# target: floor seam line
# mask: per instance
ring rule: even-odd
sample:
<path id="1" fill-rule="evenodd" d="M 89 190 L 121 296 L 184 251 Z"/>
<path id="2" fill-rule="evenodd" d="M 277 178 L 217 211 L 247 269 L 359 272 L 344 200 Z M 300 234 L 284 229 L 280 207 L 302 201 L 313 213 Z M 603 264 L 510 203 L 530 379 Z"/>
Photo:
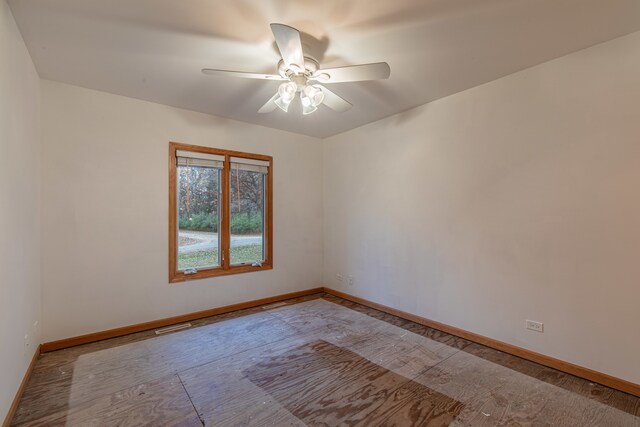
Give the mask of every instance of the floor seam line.
<path id="1" fill-rule="evenodd" d="M 457 351 L 456 351 L 440 361 L 421 372 L 412 377 L 409 381 L 413 381 L 419 376 L 423 375 L 427 373 L 437 366 L 448 360 L 455 355 L 459 353 L 463 349 L 457 349 Z"/>
<path id="2" fill-rule="evenodd" d="M 452 354 L 439 361 L 435 364 L 409 378 L 407 382 L 412 381 L 419 376 L 425 374 L 434 368 L 452 357 L 462 351 L 466 347 L 471 344 L 467 344 L 461 348 L 450 347 L 455 350 Z M 368 316 L 374 319 L 384 322 L 391 325 L 396 326 L 402 329 L 407 330 L 401 326 L 394 324 L 385 320 L 381 319 L 372 316 Z M 381 313 L 385 313 L 382 311 L 368 307 L 358 303 L 353 303 L 366 308 L 377 311 Z M 430 327 L 408 320 L 407 321 L 411 322 L 426 328 Z M 397 318 L 402 319 L 401 317 L 388 313 L 386 313 L 392 316 Z M 340 297 L 334 296 L 336 298 L 345 301 L 349 301 Z M 435 342 L 439 342 L 437 341 L 425 336 L 422 336 Z M 446 343 L 440 343 L 448 347 Z M 350 309 L 348 306 L 344 308 Z M 362 314 L 368 315 L 364 313 Z M 421 336 L 423 335 L 417 334 Z"/>
<path id="3" fill-rule="evenodd" d="M 265 346 L 283 341 L 292 337 L 288 336 L 283 336 L 272 341 L 266 342 L 257 346 L 245 349 L 245 350 L 236 352 L 231 354 L 218 357 L 198 363 L 192 366 L 186 367 L 183 369 L 175 369 L 175 375 L 181 372 L 185 372 L 192 369 L 204 366 L 208 364 L 222 360 L 240 354 L 250 351 L 254 350 L 259 349 Z M 296 329 L 296 332 L 302 332 L 294 326 L 274 315 L 269 313 L 270 316 L 275 318 L 286 325 Z M 207 326 L 206 324 L 201 326 Z"/>
<path id="4" fill-rule="evenodd" d="M 190 402 L 198 418 L 203 426 L 205 426 L 205 423 L 203 419 L 200 415 L 189 393 L 186 388 L 186 387 L 179 374 L 180 373 L 175 373 L 176 376 L 180 382 L 186 395 Z"/>
<path id="5" fill-rule="evenodd" d="M 196 368 L 201 367 L 208 364 L 232 357 L 236 355 L 262 348 L 268 345 L 280 342 L 292 337 L 282 337 L 275 340 L 267 342 L 257 346 L 249 348 L 248 349 L 231 354 L 218 357 L 214 359 L 202 362 L 192 366 L 190 366 L 180 370 L 176 369 L 175 373 L 184 372 Z M 283 320 L 277 319 L 283 322 Z"/>

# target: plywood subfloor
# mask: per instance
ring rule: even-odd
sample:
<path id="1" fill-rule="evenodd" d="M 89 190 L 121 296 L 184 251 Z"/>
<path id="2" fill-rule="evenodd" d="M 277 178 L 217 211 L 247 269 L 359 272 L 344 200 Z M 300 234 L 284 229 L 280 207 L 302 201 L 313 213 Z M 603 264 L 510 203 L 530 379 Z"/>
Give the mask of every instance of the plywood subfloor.
<path id="1" fill-rule="evenodd" d="M 29 426 L 267 426 L 492 426 L 496 425 L 569 426 L 640 426 L 640 399 L 510 355 L 328 295 L 317 295 L 288 301 L 285 305 L 274 305 L 202 319 L 189 329 L 161 336 L 145 332 L 53 352 L 41 356 L 28 383 L 12 425 Z"/>

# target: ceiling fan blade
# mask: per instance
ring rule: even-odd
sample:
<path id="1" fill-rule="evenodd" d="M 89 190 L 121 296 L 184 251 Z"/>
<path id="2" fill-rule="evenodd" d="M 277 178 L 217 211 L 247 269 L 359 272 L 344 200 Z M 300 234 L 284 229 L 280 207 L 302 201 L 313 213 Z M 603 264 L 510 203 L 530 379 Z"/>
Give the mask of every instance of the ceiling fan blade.
<path id="1" fill-rule="evenodd" d="M 332 83 L 349 82 L 386 79 L 390 77 L 390 67 L 385 61 L 377 63 L 322 69 L 316 71 L 312 79 L 322 83 Z"/>
<path id="2" fill-rule="evenodd" d="M 269 113 L 274 111 L 277 107 L 276 103 L 275 105 L 275 100 L 280 96 L 277 92 L 273 97 L 268 100 L 258 111 L 258 113 Z"/>
<path id="3" fill-rule="evenodd" d="M 319 85 L 324 95 L 324 99 L 322 103 L 333 110 L 337 112 L 344 112 L 348 110 L 352 107 L 352 104 L 345 100 L 341 97 L 323 86 Z"/>
<path id="4" fill-rule="evenodd" d="M 299 71 L 303 71 L 305 66 L 304 55 L 299 31 L 289 26 L 282 24 L 273 23 L 270 25 L 274 36 L 275 40 L 282 56 L 284 62 L 287 67 L 295 66 L 299 67 Z"/>
<path id="5" fill-rule="evenodd" d="M 287 80 L 280 75 L 270 74 L 265 74 L 226 70 L 210 69 L 205 68 L 201 70 L 203 74 L 217 76 L 236 77 L 253 79 L 274 80 Z"/>

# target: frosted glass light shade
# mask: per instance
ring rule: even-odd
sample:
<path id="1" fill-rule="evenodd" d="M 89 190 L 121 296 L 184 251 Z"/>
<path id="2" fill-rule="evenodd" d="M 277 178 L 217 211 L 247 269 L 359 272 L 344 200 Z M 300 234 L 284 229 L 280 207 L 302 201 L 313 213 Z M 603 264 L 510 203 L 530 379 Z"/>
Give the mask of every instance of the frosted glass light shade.
<path id="1" fill-rule="evenodd" d="M 320 86 L 316 85 L 309 85 L 304 87 L 304 94 L 311 100 L 311 105 L 316 106 L 320 105 L 324 99 L 324 94 Z"/>

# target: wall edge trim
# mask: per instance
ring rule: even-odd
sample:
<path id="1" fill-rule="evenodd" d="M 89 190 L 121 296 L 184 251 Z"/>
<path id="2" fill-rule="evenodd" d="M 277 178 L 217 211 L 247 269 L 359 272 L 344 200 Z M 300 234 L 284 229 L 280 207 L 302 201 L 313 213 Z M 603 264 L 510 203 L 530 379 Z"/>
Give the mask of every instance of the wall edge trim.
<path id="1" fill-rule="evenodd" d="M 15 395 L 11 405 L 2 424 L 2 427 L 9 427 L 14 415 L 17 410 L 23 393 L 27 383 L 31 375 L 37 361 L 41 353 L 41 345 L 38 345 L 33 355 L 30 363 L 25 373 L 18 389 Z"/>

